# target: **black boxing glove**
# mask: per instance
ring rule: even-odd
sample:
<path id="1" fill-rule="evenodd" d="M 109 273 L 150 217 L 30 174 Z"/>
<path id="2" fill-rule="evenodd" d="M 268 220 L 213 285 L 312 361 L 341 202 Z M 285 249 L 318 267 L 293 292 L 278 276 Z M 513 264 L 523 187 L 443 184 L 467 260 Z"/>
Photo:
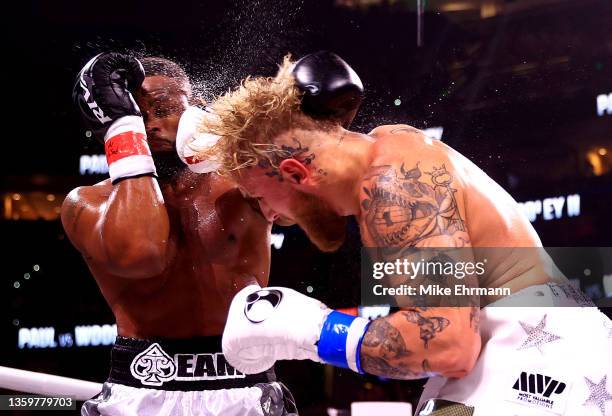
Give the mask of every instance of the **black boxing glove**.
<path id="1" fill-rule="evenodd" d="M 156 175 L 155 167 L 146 139 L 146 132 L 140 110 L 131 93 L 141 86 L 145 76 L 141 63 L 135 58 L 120 53 L 102 53 L 90 60 L 79 73 L 73 89 L 73 100 L 86 127 L 91 131 L 94 138 L 104 143 L 110 175 L 113 183 L 125 178 L 149 174 Z"/>
<path id="2" fill-rule="evenodd" d="M 104 137 L 112 122 L 124 116 L 141 116 L 140 110 L 133 98 L 131 93 L 137 90 L 141 85 L 145 77 L 144 69 L 138 59 L 119 53 L 103 53 L 96 56 L 85 65 L 78 75 L 73 91 L 73 99 L 87 128 L 92 132 L 94 138 L 103 142 Z"/>
<path id="3" fill-rule="evenodd" d="M 303 94 L 301 107 L 303 112 L 314 118 L 320 118 L 333 119 L 346 128 L 350 125 L 358 110 L 363 98 L 363 85 L 358 75 L 347 63 L 334 53 L 326 51 L 320 51 L 305 56 L 296 62 L 292 71 L 297 86 Z"/>

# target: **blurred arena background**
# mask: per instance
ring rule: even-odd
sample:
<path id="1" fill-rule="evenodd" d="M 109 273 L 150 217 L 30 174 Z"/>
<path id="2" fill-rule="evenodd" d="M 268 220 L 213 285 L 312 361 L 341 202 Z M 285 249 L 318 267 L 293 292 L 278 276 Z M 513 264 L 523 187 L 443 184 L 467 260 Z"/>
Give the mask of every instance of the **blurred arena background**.
<path id="1" fill-rule="evenodd" d="M 203 100 L 228 89 L 247 74 L 272 74 L 283 55 L 290 52 L 296 56 L 324 48 L 336 52 L 354 67 L 364 82 L 367 97 L 353 127 L 365 133 L 378 124 L 405 123 L 424 129 L 466 155 L 518 200 L 546 246 L 612 246 L 612 2 L 604 0 L 355 0 L 167 1 L 43 2 L 24 0 L 5 7 L 1 92 L 6 101 L 0 168 L 1 216 L 0 365 L 102 382 L 107 375 L 110 346 L 115 334 L 113 318 L 83 260 L 64 235 L 58 214 L 63 198 L 73 187 L 94 183 L 106 177 L 102 147 L 87 137 L 72 109 L 71 90 L 76 73 L 89 58 L 103 50 L 130 51 L 139 55 L 161 55 L 181 62 L 192 77 Z M 271 284 L 290 286 L 342 309 L 359 303 L 359 235 L 353 224 L 348 242 L 337 254 L 320 254 L 297 229 L 274 229 Z M 417 400 L 423 382 L 391 382 L 373 377 L 362 378 L 346 372 L 309 363 L 281 362 L 278 374 L 291 388 L 303 415 L 324 415 L 328 407 L 347 409 L 354 400 Z M 612 300 L 612 263 L 594 257 L 595 266 L 579 270 L 571 278 L 610 315 Z"/>

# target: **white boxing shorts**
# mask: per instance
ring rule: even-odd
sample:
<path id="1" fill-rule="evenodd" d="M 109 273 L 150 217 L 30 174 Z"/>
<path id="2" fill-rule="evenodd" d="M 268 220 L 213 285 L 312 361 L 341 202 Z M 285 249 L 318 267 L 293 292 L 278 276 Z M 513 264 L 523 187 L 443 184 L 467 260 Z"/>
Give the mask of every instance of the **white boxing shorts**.
<path id="1" fill-rule="evenodd" d="M 612 415 L 612 322 L 580 292 L 571 285 L 550 283 L 526 288 L 481 309 L 480 325 L 483 347 L 473 370 L 462 379 L 451 379 L 439 376 L 431 378 L 425 386 L 416 415 L 517 416 L 605 416 Z"/>
<path id="2" fill-rule="evenodd" d="M 153 340 L 142 340 L 118 336 L 111 353 L 111 372 L 99 395 L 85 402 L 81 409 L 81 416 L 179 416 L 183 415 L 204 416 L 285 416 L 298 415 L 291 392 L 282 384 L 276 381 L 273 369 L 258 374 L 248 375 L 241 373 L 229 365 L 221 352 L 221 337 L 203 337 L 180 340 L 157 339 Z"/>

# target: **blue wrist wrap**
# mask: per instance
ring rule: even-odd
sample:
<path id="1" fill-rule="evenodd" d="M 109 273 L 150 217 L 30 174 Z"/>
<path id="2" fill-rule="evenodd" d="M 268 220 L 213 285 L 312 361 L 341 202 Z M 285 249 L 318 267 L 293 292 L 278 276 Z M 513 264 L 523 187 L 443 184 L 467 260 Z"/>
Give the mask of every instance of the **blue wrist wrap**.
<path id="1" fill-rule="evenodd" d="M 346 345 L 348 330 L 351 324 L 357 317 L 349 315 L 336 311 L 332 311 L 327 317 L 322 328 L 318 344 L 318 355 L 325 363 L 344 368 L 349 368 L 347 360 L 346 349 Z"/>

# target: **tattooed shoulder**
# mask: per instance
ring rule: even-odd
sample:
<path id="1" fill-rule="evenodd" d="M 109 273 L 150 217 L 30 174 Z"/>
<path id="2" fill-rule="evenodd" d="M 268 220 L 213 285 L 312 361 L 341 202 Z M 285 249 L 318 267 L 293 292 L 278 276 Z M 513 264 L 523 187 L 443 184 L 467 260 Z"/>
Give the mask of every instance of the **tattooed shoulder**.
<path id="1" fill-rule="evenodd" d="M 454 175 L 446 168 L 445 163 L 435 164 L 429 169 L 423 169 L 418 161 L 414 166 L 406 166 L 403 162 L 399 168 L 389 165 L 373 166 L 366 177 L 362 191 L 361 206 L 366 226 L 375 243 L 380 247 L 390 247 L 394 248 L 413 247 L 423 240 L 439 236 L 449 237 L 458 246 L 463 246 L 466 240 L 466 225 L 458 204 L 456 194 L 458 190 L 454 182 Z"/>

